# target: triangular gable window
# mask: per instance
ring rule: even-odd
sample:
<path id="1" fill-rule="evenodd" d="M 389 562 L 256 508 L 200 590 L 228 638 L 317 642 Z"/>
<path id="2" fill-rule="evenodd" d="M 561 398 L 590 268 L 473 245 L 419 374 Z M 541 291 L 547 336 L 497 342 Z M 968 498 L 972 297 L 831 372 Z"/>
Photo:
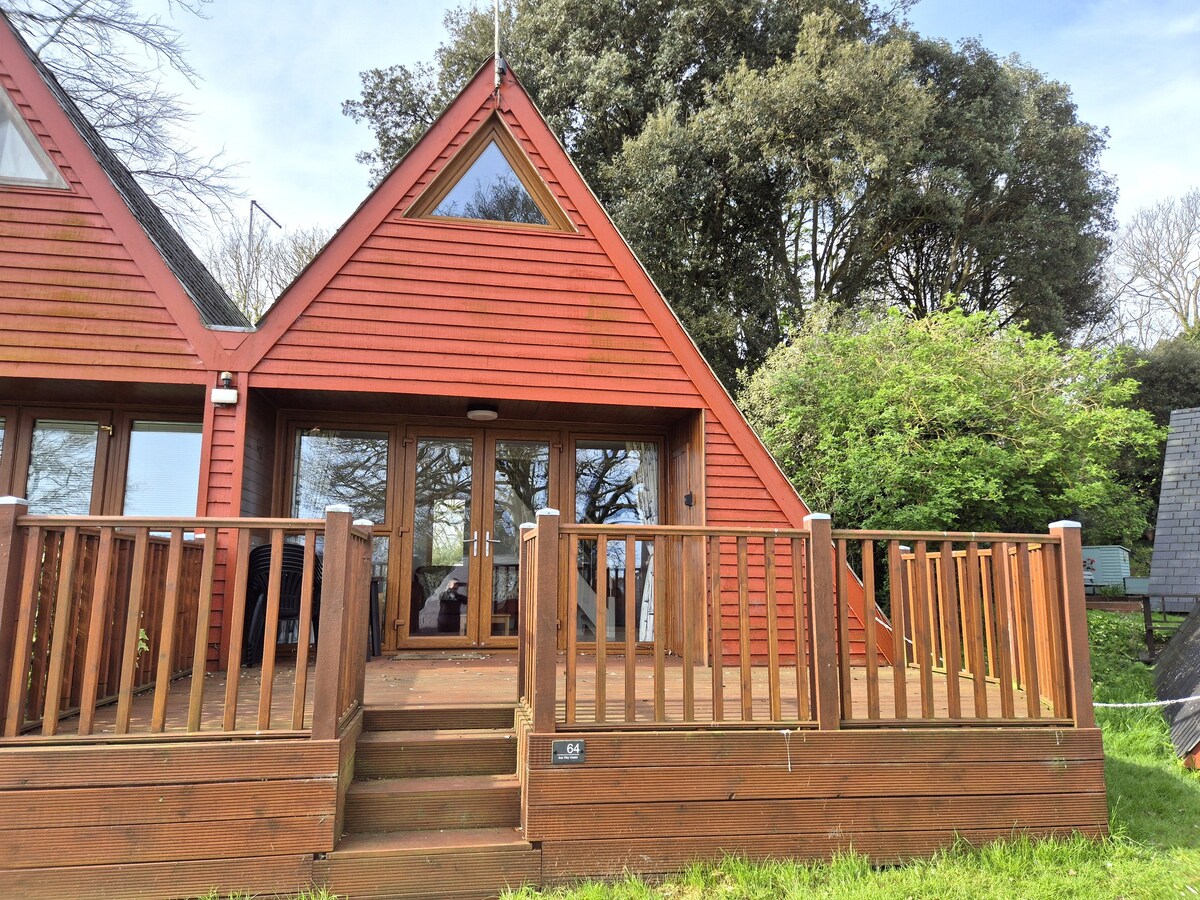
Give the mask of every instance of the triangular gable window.
<path id="1" fill-rule="evenodd" d="M 5 91 L 0 88 L 0 183 L 60 188 L 68 187 L 59 171 L 41 146 Z"/>
<path id="2" fill-rule="evenodd" d="M 546 219 L 494 141 L 488 145 L 463 176 L 430 214 L 436 216 L 454 217 L 526 224 L 547 224 Z"/>
<path id="3" fill-rule="evenodd" d="M 569 230 L 573 230 L 570 221 L 506 127 L 493 117 L 479 129 L 442 171 L 409 212 L 410 216 L 442 218 Z"/>

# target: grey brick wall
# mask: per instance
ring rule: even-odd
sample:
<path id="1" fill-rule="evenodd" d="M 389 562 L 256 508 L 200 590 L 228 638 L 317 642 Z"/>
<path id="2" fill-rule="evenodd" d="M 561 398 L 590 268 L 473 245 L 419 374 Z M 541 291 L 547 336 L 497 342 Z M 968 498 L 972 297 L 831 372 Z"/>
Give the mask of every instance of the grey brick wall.
<path id="1" fill-rule="evenodd" d="M 1164 465 L 1149 588 L 1150 596 L 1166 598 L 1168 607 L 1190 608 L 1193 600 L 1200 597 L 1200 408 L 1173 411 L 1171 418 Z"/>

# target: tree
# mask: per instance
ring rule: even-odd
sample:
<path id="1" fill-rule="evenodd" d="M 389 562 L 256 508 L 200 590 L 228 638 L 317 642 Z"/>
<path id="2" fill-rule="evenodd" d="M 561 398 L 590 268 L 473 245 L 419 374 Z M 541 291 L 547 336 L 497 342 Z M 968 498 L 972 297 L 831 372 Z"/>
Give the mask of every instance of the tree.
<path id="1" fill-rule="evenodd" d="M 1200 331 L 1200 189 L 1193 188 L 1178 198 L 1170 198 L 1138 210 L 1120 236 L 1115 257 L 1117 291 L 1124 304 L 1128 319 L 1137 326 L 1141 335 L 1152 337 L 1168 337 L 1178 333 L 1194 334 Z"/>
<path id="2" fill-rule="evenodd" d="M 1101 286 L 1116 193 L 1112 179 L 1098 168 L 1107 133 L 1080 121 L 1068 86 L 1049 80 L 1014 57 L 1003 61 L 973 40 L 953 48 L 945 42 L 925 40 L 913 34 L 914 70 L 933 96 L 920 138 L 922 152 L 898 183 L 882 215 L 888 220 L 880 229 L 889 236 L 884 260 L 884 289 L 890 301 L 919 317 L 941 309 L 949 297 L 962 309 L 998 312 L 1001 323 L 1024 322 L 1036 332 L 1067 336 L 1108 315 L 1108 296 Z"/>
<path id="3" fill-rule="evenodd" d="M 223 207 L 233 195 L 231 169 L 220 153 L 205 157 L 180 141 L 192 117 L 178 97 L 163 88 L 158 76 L 165 66 L 194 82 L 199 78 L 188 62 L 180 31 L 157 16 L 141 15 L 128 0 L 0 0 L 0 6 L 83 113 L 157 204 L 184 221 L 195 222 L 200 215 Z M 209 0 L 170 0 L 169 9 L 200 16 Z"/>
<path id="4" fill-rule="evenodd" d="M 996 315 L 951 309 L 914 321 L 894 310 L 881 320 L 812 320 L 788 345 L 778 348 L 741 391 L 741 404 L 799 491 L 814 509 L 830 512 L 839 523 L 858 527 L 1039 532 L 1055 518 L 1082 519 L 1091 541 L 1131 541 L 1145 531 L 1148 499 L 1119 480 L 1112 469 L 1123 454 L 1152 455 L 1162 434 L 1146 412 L 1127 408 L 1137 384 L 1122 376 L 1119 356 L 1107 352 L 1064 349 L 1051 337 L 1038 337 L 1016 326 L 1000 327 Z"/>
<path id="5" fill-rule="evenodd" d="M 276 227 L 262 215 L 255 218 L 252 234 L 247 220 L 236 220 L 219 228 L 206 256 L 209 269 L 231 298 L 252 322 L 257 321 L 282 292 L 323 248 L 331 236 L 328 230 L 318 227 L 288 231 L 276 231 Z"/>
<path id="6" fill-rule="evenodd" d="M 1035 330 L 1064 336 L 1102 312 L 1098 273 L 1111 223 L 1112 185 L 1097 166 L 1104 133 L 1079 121 L 1068 89 L 1013 61 L 1002 62 L 973 43 L 959 49 L 923 40 L 896 25 L 897 12 L 850 0 L 756 0 L 733 5 L 706 0 L 630 4 L 625 0 L 519 0 L 506 6 L 505 53 L 589 181 L 722 378 L 732 384 L 738 369 L 753 369 L 816 301 L 844 307 L 898 305 L 918 316 L 939 308 L 949 292 L 965 307 L 998 311 L 1002 320 L 1028 321 Z M 446 19 L 450 36 L 430 65 L 365 71 L 361 99 L 345 103 L 346 114 L 372 125 L 377 147 L 360 156 L 382 178 L 491 51 L 491 24 L 487 12 L 461 8 Z"/>

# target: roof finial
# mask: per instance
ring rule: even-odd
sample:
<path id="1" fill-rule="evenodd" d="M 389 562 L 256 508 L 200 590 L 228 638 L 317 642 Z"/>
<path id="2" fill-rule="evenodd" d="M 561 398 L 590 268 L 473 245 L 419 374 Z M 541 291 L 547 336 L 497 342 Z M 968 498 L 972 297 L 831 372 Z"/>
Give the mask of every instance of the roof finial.
<path id="1" fill-rule="evenodd" d="M 500 0 L 495 0 L 494 7 L 494 43 L 495 89 L 498 95 L 500 89 L 503 72 L 503 68 L 500 50 Z"/>

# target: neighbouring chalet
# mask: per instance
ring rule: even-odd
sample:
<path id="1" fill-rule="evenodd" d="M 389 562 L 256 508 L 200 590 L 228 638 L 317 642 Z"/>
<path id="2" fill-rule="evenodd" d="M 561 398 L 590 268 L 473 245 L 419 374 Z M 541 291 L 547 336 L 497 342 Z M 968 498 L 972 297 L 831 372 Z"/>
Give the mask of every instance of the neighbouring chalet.
<path id="1" fill-rule="evenodd" d="M 0 659 L 0 891 L 7 896 L 189 896 L 215 890 L 278 892 L 318 883 L 344 896 L 488 896 L 509 885 L 673 870 L 722 855 L 819 857 L 852 847 L 884 862 L 1017 833 L 1107 832 L 1101 744 L 1092 716 L 1078 525 L 1058 522 L 1037 536 L 841 531 L 809 512 L 705 362 L 512 73 L 488 63 L 257 324 L 249 324 L 6 21 L 0 21 L 0 496 Z"/>

